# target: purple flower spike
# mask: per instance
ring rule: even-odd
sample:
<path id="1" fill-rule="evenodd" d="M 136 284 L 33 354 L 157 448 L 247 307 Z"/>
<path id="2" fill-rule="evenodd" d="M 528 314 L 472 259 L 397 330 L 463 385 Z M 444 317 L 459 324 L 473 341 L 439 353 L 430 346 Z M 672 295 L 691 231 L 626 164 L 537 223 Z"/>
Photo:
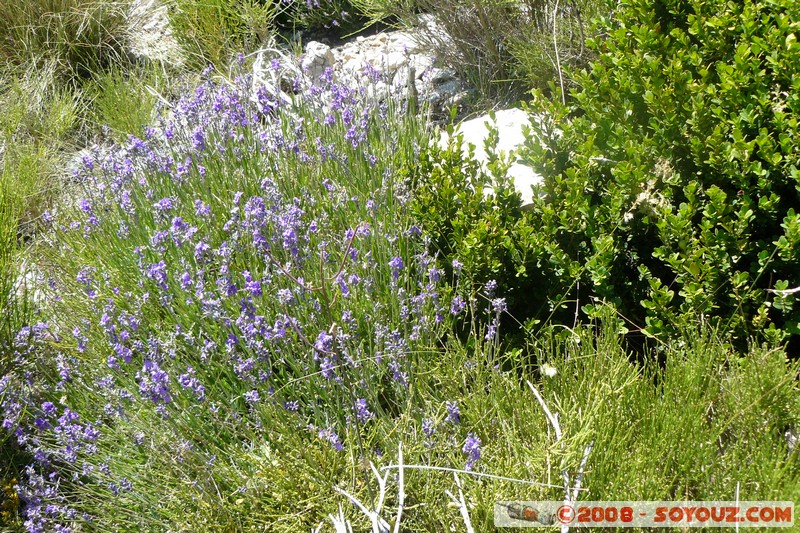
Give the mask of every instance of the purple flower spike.
<path id="1" fill-rule="evenodd" d="M 328 429 L 324 429 L 319 431 L 318 435 L 320 439 L 327 440 L 333 447 L 337 451 L 342 451 L 344 448 L 342 443 L 339 437 L 333 430 Z"/>
<path id="2" fill-rule="evenodd" d="M 366 399 L 360 398 L 355 401 L 354 407 L 356 415 L 357 420 L 362 423 L 374 418 L 374 414 L 369 411 Z"/>
<path id="3" fill-rule="evenodd" d="M 168 212 L 174 209 L 174 205 L 172 199 L 168 197 L 166 197 L 154 203 L 153 206 L 157 211 L 164 212 Z"/>
<path id="4" fill-rule="evenodd" d="M 258 402 L 260 398 L 259 392 L 255 390 L 251 390 L 251 391 L 245 393 L 244 396 L 245 400 L 250 404 L 254 404 Z"/>
<path id="5" fill-rule="evenodd" d="M 404 264 L 401 257 L 395 257 L 390 260 L 389 265 L 392 269 L 392 275 L 393 279 L 398 279 L 400 270 L 404 267 Z"/>
<path id="6" fill-rule="evenodd" d="M 499 314 L 500 313 L 507 311 L 507 306 L 505 298 L 496 298 L 492 300 L 492 306 L 495 312 Z"/>
<path id="7" fill-rule="evenodd" d="M 422 430 L 424 435 L 429 438 L 434 434 L 435 430 L 434 424 L 431 419 L 426 418 L 422 420 Z"/>
<path id="8" fill-rule="evenodd" d="M 468 458 L 465 468 L 467 470 L 472 470 L 475 464 L 481 458 L 481 440 L 473 433 L 469 433 L 462 449 L 463 453 L 467 454 Z"/>
<path id="9" fill-rule="evenodd" d="M 150 265 L 147 270 L 146 274 L 148 278 L 152 279 L 154 281 L 159 285 L 162 290 L 167 290 L 167 278 L 166 265 L 163 260 L 158 263 Z"/>
<path id="10" fill-rule="evenodd" d="M 485 288 L 487 296 L 492 297 L 494 296 L 495 292 L 497 289 L 497 283 L 495 280 L 491 280 L 486 283 Z"/>
<path id="11" fill-rule="evenodd" d="M 331 353 L 333 348 L 333 337 L 323 330 L 319 335 L 313 347 L 319 352 L 324 353 Z"/>
<path id="12" fill-rule="evenodd" d="M 192 136 L 192 146 L 195 151 L 201 151 L 205 150 L 206 146 L 205 141 L 205 134 L 201 126 L 197 126 L 194 130 Z"/>
<path id="13" fill-rule="evenodd" d="M 459 425 L 460 421 L 460 411 L 458 406 L 456 402 L 447 401 L 446 403 L 447 415 L 444 421 Z"/>
<path id="14" fill-rule="evenodd" d="M 456 316 L 462 313 L 466 308 L 466 302 L 462 296 L 456 295 L 453 299 L 451 305 L 450 311 L 452 315 Z"/>

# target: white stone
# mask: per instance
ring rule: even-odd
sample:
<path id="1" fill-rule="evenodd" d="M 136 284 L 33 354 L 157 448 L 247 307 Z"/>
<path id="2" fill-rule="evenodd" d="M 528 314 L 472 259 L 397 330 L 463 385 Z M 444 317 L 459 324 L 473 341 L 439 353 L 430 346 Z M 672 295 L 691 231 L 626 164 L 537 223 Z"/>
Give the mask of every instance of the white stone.
<path id="1" fill-rule="evenodd" d="M 127 52 L 136 57 L 143 57 L 176 65 L 181 65 L 184 61 L 180 47 L 172 32 L 169 21 L 167 7 L 157 0 L 141 0 L 131 3 L 127 12 L 125 37 Z"/>
<path id="2" fill-rule="evenodd" d="M 519 109 L 512 108 L 495 112 L 495 120 L 492 121 L 489 114 L 463 122 L 454 131 L 454 135 L 463 134 L 462 153 L 466 156 L 469 152 L 469 145 L 474 146 L 474 159 L 482 164 L 485 170 L 488 157 L 484 147 L 484 141 L 487 137 L 489 132 L 487 125 L 491 125 L 498 130 L 498 141 L 495 151 L 499 157 L 511 157 L 513 161 L 508 171 L 508 175 L 513 178 L 516 190 L 521 194 L 523 208 L 533 203 L 533 187 L 541 183 L 542 177 L 534 172 L 533 169 L 516 159 L 517 151 L 524 141 L 523 126 L 530 126 L 530 119 L 527 113 Z M 440 137 L 439 143 L 440 147 L 446 147 L 449 141 L 447 133 L 443 132 Z"/>
<path id="3" fill-rule="evenodd" d="M 418 46 L 418 44 L 414 38 L 409 34 L 405 32 L 396 32 L 389 35 L 390 45 L 396 49 L 405 50 L 409 52 L 415 52 Z"/>
<path id="4" fill-rule="evenodd" d="M 311 80 L 315 81 L 322 75 L 327 67 L 333 67 L 335 62 L 333 54 L 329 46 L 317 41 L 311 41 L 306 46 L 305 53 L 301 62 L 301 67 L 307 74 Z"/>

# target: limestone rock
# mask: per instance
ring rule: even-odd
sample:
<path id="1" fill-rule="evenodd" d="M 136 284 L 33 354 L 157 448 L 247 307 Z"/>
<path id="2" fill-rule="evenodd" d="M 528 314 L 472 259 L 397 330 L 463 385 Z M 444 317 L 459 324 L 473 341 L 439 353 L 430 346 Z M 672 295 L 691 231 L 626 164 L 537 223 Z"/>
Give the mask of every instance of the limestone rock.
<path id="1" fill-rule="evenodd" d="M 311 41 L 306 46 L 305 52 L 301 61 L 301 68 L 312 81 L 316 81 L 324 72 L 326 68 L 334 66 L 335 61 L 334 56 L 329 46 L 317 41 Z"/>
<path id="2" fill-rule="evenodd" d="M 513 108 L 495 112 L 495 121 L 487 114 L 461 123 L 454 131 L 454 135 L 463 134 L 462 152 L 467 155 L 469 151 L 469 144 L 475 147 L 474 158 L 485 167 L 488 159 L 484 144 L 489 132 L 488 125 L 497 128 L 499 137 L 495 152 L 500 156 L 510 156 L 514 160 L 508 171 L 508 175 L 513 178 L 516 190 L 521 194 L 523 208 L 531 204 L 533 200 L 533 187 L 541 183 L 542 178 L 529 167 L 516 160 L 516 151 L 524 143 L 523 126 L 530 126 L 530 118 L 527 113 L 519 109 Z M 445 147 L 449 141 L 447 133 L 442 133 L 439 142 L 440 146 Z"/>
<path id="3" fill-rule="evenodd" d="M 158 0 L 140 0 L 130 4 L 127 19 L 126 42 L 127 52 L 133 57 L 150 59 L 178 66 L 184 61 L 180 47 L 171 30 L 166 6 Z"/>

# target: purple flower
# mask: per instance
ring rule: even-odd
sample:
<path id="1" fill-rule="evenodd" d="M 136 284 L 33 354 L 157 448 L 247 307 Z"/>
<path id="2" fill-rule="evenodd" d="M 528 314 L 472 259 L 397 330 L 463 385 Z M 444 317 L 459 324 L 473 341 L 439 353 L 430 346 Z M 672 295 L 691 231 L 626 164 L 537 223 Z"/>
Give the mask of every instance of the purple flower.
<path id="1" fill-rule="evenodd" d="M 491 280 L 486 283 L 485 288 L 486 293 L 488 297 L 493 297 L 497 288 L 497 283 L 495 280 Z"/>
<path id="2" fill-rule="evenodd" d="M 280 289 L 277 293 L 278 298 L 280 302 L 284 305 L 288 305 L 294 301 L 294 296 L 291 290 L 287 289 Z"/>
<path id="3" fill-rule="evenodd" d="M 291 251 L 292 255 L 297 255 L 297 243 L 298 241 L 296 233 L 293 228 L 288 228 L 283 231 L 282 235 L 283 241 L 283 245 L 284 249 Z"/>
<path id="4" fill-rule="evenodd" d="M 392 269 L 392 275 L 393 279 L 398 279 L 400 270 L 404 267 L 404 264 L 402 258 L 395 256 L 389 261 L 389 265 Z"/>
<path id="5" fill-rule="evenodd" d="M 195 246 L 194 256 L 197 262 L 202 262 L 205 258 L 205 257 L 211 249 L 209 245 L 202 241 L 199 241 Z"/>
<path id="6" fill-rule="evenodd" d="M 337 365 L 332 361 L 330 357 L 326 356 L 322 358 L 320 365 L 320 372 L 323 378 L 328 379 L 332 379 L 336 377 L 335 370 Z"/>
<path id="7" fill-rule="evenodd" d="M 341 275 L 336 280 L 337 283 L 343 296 L 343 297 L 348 298 L 350 295 L 350 290 L 346 282 Z"/>
<path id="8" fill-rule="evenodd" d="M 254 404 L 258 402 L 260 398 L 258 391 L 254 390 L 253 390 L 246 392 L 244 395 L 245 400 L 250 404 Z"/>
<path id="9" fill-rule="evenodd" d="M 456 316 L 460 314 L 465 310 L 466 306 L 466 302 L 462 296 L 456 295 L 453 299 L 451 305 L 450 311 L 452 315 Z"/>
<path id="10" fill-rule="evenodd" d="M 322 331 L 318 336 L 316 341 L 313 347 L 319 352 L 324 353 L 328 353 L 332 352 L 333 344 L 333 336 L 329 335 L 326 331 Z"/>
<path id="11" fill-rule="evenodd" d="M 453 402 L 447 401 L 446 403 L 447 415 L 444 421 L 459 425 L 460 421 L 460 411 L 457 402 Z"/>
<path id="12" fill-rule="evenodd" d="M 461 273 L 464 264 L 457 259 L 453 259 L 452 262 L 452 267 L 455 274 L 457 275 Z"/>
<path id="13" fill-rule="evenodd" d="M 507 306 L 505 298 L 496 298 L 492 300 L 492 306 L 495 312 L 499 314 L 500 313 L 507 311 Z"/>
<path id="14" fill-rule="evenodd" d="M 205 150 L 205 135 L 203 130 L 201 126 L 197 126 L 194 130 L 192 134 L 192 148 L 196 151 L 201 151 Z"/>
<path id="15" fill-rule="evenodd" d="M 174 205 L 172 199 L 168 197 L 166 197 L 154 203 L 153 206 L 157 211 L 164 212 L 168 212 L 174 209 Z"/>
<path id="16" fill-rule="evenodd" d="M 465 468 L 467 470 L 472 470 L 475 464 L 481 457 L 481 440 L 473 433 L 469 433 L 462 449 L 463 454 L 467 454 L 468 458 Z"/>
<path id="17" fill-rule="evenodd" d="M 205 388 L 196 377 L 195 372 L 192 367 L 187 367 L 186 372 L 178 377 L 178 382 L 184 390 L 192 390 L 199 401 L 203 401 L 205 397 Z"/>
<path id="18" fill-rule="evenodd" d="M 248 271 L 243 271 L 242 274 L 245 279 L 245 289 L 250 292 L 254 296 L 262 296 L 262 290 L 261 283 L 253 280 L 253 279 Z"/>
<path id="19" fill-rule="evenodd" d="M 368 410 L 367 399 L 361 398 L 355 401 L 354 407 L 356 415 L 357 420 L 362 423 L 367 421 L 373 418 L 374 414 Z"/>
<path id="20" fill-rule="evenodd" d="M 424 435 L 429 438 L 434 434 L 435 430 L 434 424 L 432 419 L 426 418 L 422 420 L 422 430 Z"/>
<path id="21" fill-rule="evenodd" d="M 341 441 L 339 437 L 333 430 L 329 429 L 319 430 L 318 436 L 320 439 L 327 440 L 333 447 L 337 451 L 342 451 L 344 448 Z"/>
<path id="22" fill-rule="evenodd" d="M 85 267 L 80 270 L 76 276 L 76 281 L 86 287 L 86 293 L 90 298 L 94 298 L 97 294 L 95 290 L 91 288 L 93 281 L 92 271 L 90 267 Z"/>
<path id="23" fill-rule="evenodd" d="M 121 358 L 126 364 L 130 363 L 132 359 L 133 353 L 131 349 L 117 342 L 114 346 L 114 350 L 117 356 Z"/>
<path id="24" fill-rule="evenodd" d="M 150 265 L 147 270 L 146 276 L 154 281 L 159 285 L 161 289 L 165 290 L 168 288 L 167 283 L 166 263 L 163 260 L 158 263 Z"/>
<path id="25" fill-rule="evenodd" d="M 195 215 L 199 217 L 204 218 L 210 215 L 210 207 L 203 202 L 199 199 L 194 200 Z"/>
<path id="26" fill-rule="evenodd" d="M 139 381 L 139 391 L 142 396 L 148 398 L 155 404 L 166 404 L 171 402 L 171 397 L 168 386 L 169 382 L 169 377 L 167 373 L 161 369 L 158 364 L 147 358 L 143 364 L 142 371 L 138 372 L 136 376 Z"/>
<path id="27" fill-rule="evenodd" d="M 193 282 L 190 273 L 186 270 L 182 275 L 180 279 L 181 288 L 184 290 L 188 290 L 193 284 Z"/>

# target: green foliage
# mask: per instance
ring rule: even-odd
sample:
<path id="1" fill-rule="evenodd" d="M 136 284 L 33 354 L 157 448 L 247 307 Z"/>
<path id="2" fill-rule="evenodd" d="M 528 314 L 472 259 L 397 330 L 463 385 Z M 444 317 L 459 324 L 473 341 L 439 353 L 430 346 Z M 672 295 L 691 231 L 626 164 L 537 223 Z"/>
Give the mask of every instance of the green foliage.
<path id="1" fill-rule="evenodd" d="M 325 31 L 341 36 L 361 30 L 365 21 L 360 11 L 351 0 L 292 0 L 280 18 L 281 26 L 288 29 L 301 29 L 313 31 Z"/>
<path id="2" fill-rule="evenodd" d="M 517 72 L 528 87 L 549 91 L 551 81 L 566 93 L 568 89 L 573 87 L 572 72 L 585 67 L 595 55 L 586 45 L 587 39 L 595 36 L 598 30 L 593 24 L 595 18 L 609 15 L 610 10 L 605 0 L 585 0 L 557 1 L 528 0 L 522 4 L 524 12 L 530 14 L 526 25 L 517 32 L 510 32 L 508 39 L 508 48 L 517 66 Z"/>
<path id="3" fill-rule="evenodd" d="M 678 500 L 687 499 L 710 500 L 732 498 L 740 487 L 750 500 L 796 498 L 800 476 L 800 455 L 787 443 L 786 432 L 795 430 L 800 422 L 800 402 L 795 377 L 799 364 L 788 362 L 785 351 L 756 346 L 736 355 L 707 324 L 685 327 L 681 336 L 665 347 L 665 364 L 650 360 L 632 366 L 612 322 L 602 320 L 600 330 L 579 328 L 571 341 L 554 340 L 550 335 L 539 336 L 534 345 L 541 361 L 555 376 L 542 375 L 541 389 L 545 400 L 558 407 L 566 442 L 556 449 L 556 464 L 560 458 L 574 472 L 586 445 L 594 443 L 583 485 L 594 500 Z M 598 313 L 607 318 L 615 312 L 605 305 Z"/>
<path id="4" fill-rule="evenodd" d="M 491 132 L 487 139 L 486 148 L 491 161 L 486 172 L 470 155 L 463 154 L 461 136 L 452 136 L 452 128 L 449 143 L 444 147 L 433 145 L 421 153 L 419 160 L 408 172 L 412 173 L 415 193 L 411 211 L 431 236 L 433 246 L 445 259 L 444 264 L 452 275 L 452 261 L 456 260 L 464 264 L 459 283 L 468 283 L 472 290 L 479 290 L 492 279 L 498 283 L 499 295 L 507 299 L 510 317 L 542 322 L 556 314 L 561 321 L 570 320 L 570 311 L 564 302 L 556 302 L 558 297 L 568 293 L 572 284 L 570 275 L 575 268 L 546 235 L 537 231 L 533 218 L 520 209 L 520 197 L 506 173 L 507 165 L 494 154 L 493 146 L 497 138 L 497 131 Z M 518 323 L 506 316 L 506 333 L 519 331 Z"/>
<path id="5" fill-rule="evenodd" d="M 800 190 L 797 146 L 800 78 L 795 37 L 800 25 L 800 5 L 796 2 L 719 2 L 638 0 L 624 4 L 614 24 L 607 25 L 607 38 L 592 43 L 601 54 L 589 70 L 576 77 L 580 88 L 573 94 L 575 105 L 569 109 L 537 99 L 546 113 L 567 119 L 529 139 L 530 160 L 545 177 L 546 198 L 533 208 L 542 231 L 554 237 L 562 254 L 586 266 L 580 281 L 592 297 L 612 302 L 620 313 L 651 336 L 659 336 L 703 316 L 732 331 L 741 340 L 758 330 L 773 338 L 799 332 L 800 310 L 794 306 L 794 295 L 772 297 L 766 290 L 800 286 L 796 260 L 800 255 L 799 220 Z M 591 316 L 591 305 L 582 308 Z"/>
<path id="6" fill-rule="evenodd" d="M 0 70 L 0 104 L 4 110 L 0 117 L 0 139 L 7 144 L 6 149 L 13 149 L 12 144 L 43 143 L 62 147 L 68 145 L 79 131 L 79 122 L 83 114 L 84 108 L 80 100 L 80 93 L 58 83 L 58 65 L 51 61 L 39 67 L 30 64 L 24 70 L 10 69 Z"/>
<path id="7" fill-rule="evenodd" d="M 190 65 L 200 69 L 210 64 L 221 66 L 229 63 L 235 54 L 250 52 L 268 43 L 272 37 L 282 32 L 304 31 L 321 32 L 341 36 L 360 30 L 365 20 L 358 9 L 348 0 L 171 0 L 170 22 L 175 34 L 188 56 Z"/>
<path id="8" fill-rule="evenodd" d="M 127 0 L 18 0 L 4 8 L 0 21 L 0 62 L 24 68 L 33 65 L 39 67 L 52 62 L 57 65 L 58 73 L 70 79 L 87 77 L 91 72 L 103 68 L 121 57 L 122 43 L 125 27 L 125 15 L 128 4 Z"/>
<path id="9" fill-rule="evenodd" d="M 168 73 L 152 64 L 145 64 L 126 69 L 115 67 L 94 75 L 92 82 L 86 89 L 87 98 L 91 101 L 89 112 L 89 119 L 92 123 L 94 131 L 107 126 L 113 139 L 119 141 L 125 141 L 128 135 L 140 135 L 144 127 L 153 121 L 155 108 L 159 98 L 171 85 L 168 80 Z"/>
<path id="10" fill-rule="evenodd" d="M 363 151 L 343 147 L 343 159 L 306 160 L 289 152 L 226 149 L 237 156 L 204 155 L 205 177 L 195 166 L 186 182 L 156 175 L 147 186 L 132 184 L 133 202 L 146 209 L 163 196 L 185 207 L 202 198 L 215 214 L 204 222 L 186 215 L 215 246 L 228 237 L 221 224 L 241 211 L 231 207 L 235 193 L 258 194 L 264 175 L 275 175 L 286 198 L 295 198 L 342 234 L 368 216 L 380 234 L 403 234 L 412 224 L 422 224 L 457 290 L 472 294 L 470 327 L 409 352 L 414 368 L 408 389 L 389 395 L 380 379 L 358 382 L 376 414 L 367 424 L 346 424 L 341 436 L 347 452 L 337 452 L 306 426 L 352 419 L 350 398 L 339 395 L 308 367 L 290 367 L 302 342 L 281 357 L 287 390 L 320 402 L 311 416 L 288 412 L 279 401 L 244 407 L 241 397 L 248 390 L 220 360 L 200 361 L 196 347 L 177 334 L 202 332 L 222 342 L 226 333 L 185 297 L 167 306 L 152 296 L 142 310 L 143 327 L 175 351 L 174 369 L 190 361 L 207 381 L 209 404 L 193 404 L 178 392 L 169 422 L 147 402 L 129 403 L 124 417 L 103 413 L 104 394 L 96 379 L 110 376 L 105 330 L 85 325 L 113 303 L 125 310 L 156 292 L 136 277 L 142 266 L 121 233 L 144 248 L 168 220 L 145 216 L 132 220 L 113 202 L 102 211 L 109 219 L 103 233 L 59 232 L 48 263 L 62 282 L 62 300 L 36 317 L 23 276 L 34 258 L 27 243 L 56 192 L 60 153 L 85 135 L 85 124 L 108 124 L 119 141 L 149 122 L 155 98 L 143 86 L 164 87 L 162 74 L 149 69 L 105 68 L 105 59 L 63 66 L 64 49 L 13 60 L 17 77 L 0 79 L 0 373 L 21 378 L 20 362 L 37 377 L 56 381 L 56 361 L 69 361 L 75 377 L 47 398 L 80 412 L 84 420 L 106 421 L 94 475 L 106 464 L 137 487 L 117 500 L 104 485 L 62 480 L 68 503 L 99 516 L 99 527 L 133 530 L 309 530 L 342 505 L 360 530 L 369 526 L 333 487 L 341 487 L 369 503 L 377 488 L 363 462 L 371 458 L 379 467 L 394 461 L 401 441 L 407 465 L 462 467 L 465 436 L 472 432 L 483 441 L 480 472 L 543 482 L 577 471 L 587 445 L 593 443 L 583 483 L 594 499 L 731 499 L 740 483 L 742 499 L 799 499 L 800 455 L 786 440 L 800 428 L 798 366 L 772 347 L 727 343 L 729 328 L 740 342 L 763 330 L 772 341 L 798 330 L 796 295 L 765 292 L 798 286 L 800 173 L 797 169 L 798 5 L 760 0 L 744 6 L 723 2 L 632 0 L 594 48 L 601 54 L 590 71 L 580 75 L 573 108 L 537 100 L 550 113 L 529 144 L 529 157 L 545 177 L 543 196 L 525 211 L 506 174 L 507 163 L 491 153 L 487 172 L 462 154 L 459 139 L 444 148 L 428 145 L 419 123 L 389 121 L 370 137 L 370 151 L 380 156 L 381 167 L 370 167 Z M 203 60 L 226 60 L 237 47 L 261 44 L 276 24 L 324 28 L 328 14 L 298 2 L 279 21 L 271 3 L 177 0 L 177 30 Z M 408 469 L 403 531 L 455 530 L 460 520 L 443 493 L 454 489 L 450 474 Z M 495 499 L 562 499 L 563 490 L 461 475 L 474 527 L 490 531 Z M 30 459 L 13 446 L 13 434 L 0 431 L 0 523 L 20 527 L 14 482 Z M 530 47 L 512 39 L 502 46 L 504 69 L 532 82 L 546 76 L 551 35 L 541 34 Z M 66 332 L 56 346 L 48 337 L 26 361 L 12 360 L 10 345 L 18 329 L 44 318 Z M 329 131 L 301 107 L 283 135 L 303 127 L 308 136 L 297 148 L 308 151 L 313 140 L 342 144 L 348 130 L 340 123 Z M 664 358 L 634 363 L 619 336 L 634 325 L 657 337 Z M 499 336 L 486 340 L 485 284 L 493 278 L 510 305 Z M 388 274 L 363 294 L 356 294 L 359 319 L 394 308 Z M 555 443 L 524 379 L 533 381 L 561 422 L 565 439 Z M 277 266 L 236 246 L 230 265 L 260 275 Z M 102 271 L 103 293 L 94 304 L 76 280 L 80 268 Z M 324 288 L 343 249 L 331 249 L 332 264 L 311 263 L 302 275 Z M 298 315 L 298 328 L 313 333 L 334 327 L 323 315 Z M 92 80 L 78 92 L 57 85 L 65 71 Z M 526 321 L 531 358 L 524 357 L 513 317 Z M 324 200 L 323 178 L 342 186 L 340 205 Z M 271 319 L 287 311 L 271 299 L 261 298 L 257 310 Z M 170 245 L 164 257 L 193 264 L 192 249 Z M 92 339 L 86 352 L 77 350 L 69 333 L 77 325 Z M 379 265 L 387 263 L 395 249 L 376 243 L 369 253 Z M 398 201 L 405 177 L 415 186 L 410 209 Z M 395 240 L 408 265 L 425 243 L 407 245 Z M 446 401 L 460 405 L 461 423 L 446 422 Z M 399 500 L 391 490 L 385 503 L 390 520 Z M 140 382 L 130 374 L 122 384 L 135 393 Z M 328 306 L 341 314 L 343 299 L 334 297 Z M 377 200 L 376 213 L 354 198 Z M 381 166 L 395 168 L 393 189 Z M 499 351 L 497 338 L 521 348 Z M 178 295 L 176 265 L 169 288 Z M 454 258 L 465 264 L 458 274 L 450 267 Z M 433 435 L 424 434 L 423 420 L 432 422 Z M 133 435 L 148 435 L 142 445 L 133 445 Z M 574 324 L 588 316 L 597 327 Z M 558 38 L 579 27 L 566 24 Z M 565 14 L 578 4 L 561 2 Z"/>
<path id="11" fill-rule="evenodd" d="M 175 35 L 188 57 L 189 64 L 202 69 L 209 64 L 224 66 L 230 61 L 235 53 L 254 49 L 267 42 L 274 29 L 274 20 L 280 8 L 280 3 L 272 0 L 174 0 L 170 5 L 170 23 Z"/>
<path id="12" fill-rule="evenodd" d="M 29 72 L 22 78 L 13 77 L 7 70 L 0 74 L 0 107 L 5 111 L 0 116 L 0 315 L 3 319 L 0 323 L 0 375 L 4 375 L 11 367 L 9 346 L 17 330 L 28 323 L 31 312 L 24 281 L 23 252 L 27 247 L 26 242 L 34 233 L 42 213 L 51 204 L 54 194 L 54 180 L 58 165 L 58 151 L 67 146 L 69 136 L 74 133 L 81 107 L 72 92 L 53 87 L 53 69 L 48 72 Z"/>
<path id="13" fill-rule="evenodd" d="M 31 265 L 26 258 L 28 246 L 27 241 L 42 210 L 50 198 L 50 173 L 54 164 L 52 156 L 42 144 L 27 139 L 23 142 L 13 142 L 14 133 L 26 137 L 15 122 L 25 113 L 9 99 L 11 92 L 6 85 L 0 88 L 0 104 L 8 113 L 0 116 L 0 379 L 13 373 L 21 363 L 14 357 L 13 343 L 17 332 L 32 321 L 34 316 L 31 294 L 34 290 Z M 3 431 L 0 435 L 0 516 L 0 524 L 21 524 L 17 516 L 19 504 L 13 480 L 31 458 L 17 450 L 14 435 Z M 5 393 L 0 389 L 0 403 Z"/>

